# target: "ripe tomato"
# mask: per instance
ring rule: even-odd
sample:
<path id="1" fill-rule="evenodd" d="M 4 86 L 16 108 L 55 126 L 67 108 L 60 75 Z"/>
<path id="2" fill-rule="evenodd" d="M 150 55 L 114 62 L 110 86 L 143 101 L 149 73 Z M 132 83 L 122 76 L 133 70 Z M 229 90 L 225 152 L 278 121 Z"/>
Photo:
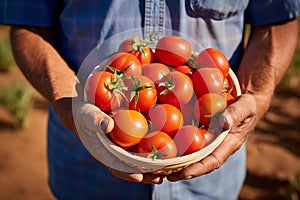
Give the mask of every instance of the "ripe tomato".
<path id="1" fill-rule="evenodd" d="M 178 71 L 188 76 L 192 79 L 192 77 L 193 73 L 197 70 L 187 65 L 181 65 L 179 66 L 174 67 L 174 70 Z"/>
<path id="2" fill-rule="evenodd" d="M 234 101 L 235 103 L 235 98 L 229 93 L 227 92 L 226 92 L 222 93 L 222 94 L 226 100 L 227 104 L 226 102 L 227 106 L 233 103 Z"/>
<path id="3" fill-rule="evenodd" d="M 112 116 L 114 121 L 114 127 L 112 131 L 110 133 L 110 137 L 113 142 L 119 146 L 124 148 L 128 148 L 133 146 L 139 143 L 141 139 L 145 136 L 148 130 L 148 123 L 146 119 L 140 112 L 133 110 L 120 109 Z"/>
<path id="4" fill-rule="evenodd" d="M 177 155 L 180 156 L 190 154 L 195 152 L 199 150 L 203 147 L 205 143 L 205 139 L 204 135 L 205 131 L 204 130 L 192 125 L 186 125 L 179 129 L 177 133 L 174 137 L 174 142 L 176 143 L 177 149 Z"/>
<path id="5" fill-rule="evenodd" d="M 143 40 L 139 40 L 137 36 L 134 36 L 134 37 L 124 40 L 120 45 L 118 51 L 121 52 L 127 52 L 132 54 L 136 56 L 142 65 L 143 64 L 148 64 L 154 61 L 154 54 L 151 48 L 148 46 L 149 42 Z"/>
<path id="6" fill-rule="evenodd" d="M 228 92 L 229 93 L 235 98 L 237 97 L 237 89 L 236 91 L 235 86 L 234 81 L 233 81 L 231 76 L 229 76 L 225 79 L 224 80 L 224 91 Z"/>
<path id="7" fill-rule="evenodd" d="M 170 69 L 165 65 L 161 63 L 152 63 L 148 64 L 142 65 L 142 74 L 147 77 L 150 78 L 156 85 L 160 79 L 164 77 L 163 76 L 169 73 L 170 71 Z"/>
<path id="8" fill-rule="evenodd" d="M 231 93 L 232 89 L 233 91 L 233 86 L 231 86 L 227 77 L 224 78 L 223 87 L 223 91 L 230 93 Z"/>
<path id="9" fill-rule="evenodd" d="M 182 114 L 178 108 L 169 104 L 157 104 L 157 105 L 151 108 L 150 109 L 148 115 L 151 122 L 152 127 L 153 131 L 162 131 L 166 133 L 172 137 L 176 134 L 177 130 L 183 126 L 183 118 Z"/>
<path id="10" fill-rule="evenodd" d="M 199 67 L 201 68 L 206 67 L 215 67 L 219 69 L 223 74 L 224 77 L 227 77 L 229 73 L 230 64 L 229 64 L 228 60 L 222 52 L 217 49 L 213 48 L 208 48 L 199 53 L 195 60 L 195 64 Z"/>
<path id="11" fill-rule="evenodd" d="M 175 143 L 171 137 L 167 134 L 165 132 L 159 131 L 155 131 L 146 135 L 139 143 L 137 147 L 137 153 L 142 156 L 147 157 L 154 159 L 158 158 L 159 159 L 175 158 L 177 154 L 177 148 Z"/>
<path id="12" fill-rule="evenodd" d="M 198 98 L 204 94 L 209 93 L 218 93 L 222 92 L 224 79 L 222 74 L 220 70 L 216 68 L 201 68 L 194 72 L 192 79 L 194 87 L 194 90 Z"/>
<path id="13" fill-rule="evenodd" d="M 119 107 L 124 99 L 120 92 L 119 92 L 122 87 L 122 82 L 120 81 L 115 82 L 117 83 L 113 83 L 114 77 L 112 73 L 104 71 L 100 72 L 97 72 L 91 75 L 87 80 L 85 86 L 85 93 L 88 100 L 104 111 L 110 111 L 115 109 Z"/>
<path id="14" fill-rule="evenodd" d="M 129 104 L 125 106 L 130 108 L 128 109 L 136 110 L 140 112 L 145 112 L 147 111 L 156 103 L 157 99 L 157 93 L 155 85 L 152 80 L 145 76 L 137 76 L 133 77 L 132 75 L 132 77 L 124 79 L 124 84 L 125 82 L 126 87 L 128 87 L 128 91 L 126 92 L 127 100 L 128 101 L 123 101 Z"/>
<path id="15" fill-rule="evenodd" d="M 194 105 L 195 101 L 192 101 L 190 102 L 184 106 L 181 110 L 183 117 L 184 121 L 184 125 L 197 125 L 198 123 L 196 118 L 194 114 Z"/>
<path id="16" fill-rule="evenodd" d="M 192 53 L 192 49 L 190 43 L 186 40 L 182 38 L 181 37 L 168 35 L 161 38 L 158 42 L 156 46 L 155 51 L 156 59 L 162 63 L 168 65 L 173 66 L 177 66 L 185 64 L 189 58 L 190 58 Z"/>
<path id="17" fill-rule="evenodd" d="M 118 52 L 110 57 L 105 64 L 117 70 L 121 71 L 125 74 L 129 75 L 131 74 L 136 76 L 141 75 L 142 75 L 142 71 L 141 64 L 137 57 L 130 53 Z M 106 71 L 112 72 L 111 69 L 107 68 Z"/>
<path id="18" fill-rule="evenodd" d="M 214 140 L 215 136 L 214 132 L 209 129 L 205 127 L 201 127 L 200 130 L 201 128 L 203 133 L 204 131 L 204 140 L 205 138 L 204 146 L 207 146 L 208 145 Z"/>
<path id="19" fill-rule="evenodd" d="M 208 127 L 213 116 L 224 109 L 226 106 L 226 101 L 224 97 L 222 95 L 214 93 L 209 93 L 202 95 L 197 101 L 194 106 L 194 108 L 195 116 L 198 117 L 200 124 L 206 126 L 204 127 Z"/>
<path id="20" fill-rule="evenodd" d="M 176 71 L 172 71 L 166 75 L 159 81 L 157 86 L 158 96 L 158 100 L 162 103 L 170 104 L 180 109 L 181 108 L 189 102 L 193 96 L 194 93 L 193 88 L 193 84 L 190 78 L 184 74 L 180 72 Z"/>

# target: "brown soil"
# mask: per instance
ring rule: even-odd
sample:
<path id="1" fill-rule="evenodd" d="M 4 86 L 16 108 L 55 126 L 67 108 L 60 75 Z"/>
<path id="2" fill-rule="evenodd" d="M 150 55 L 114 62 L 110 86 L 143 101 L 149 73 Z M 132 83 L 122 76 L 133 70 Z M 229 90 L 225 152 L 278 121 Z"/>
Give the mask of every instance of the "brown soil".
<path id="1" fill-rule="evenodd" d="M 240 200 L 253 199 L 289 199 L 288 184 L 288 180 L 296 174 L 300 169 L 300 98 L 293 95 L 277 94 L 274 99 L 268 112 L 249 138 L 247 143 L 248 155 L 247 168 L 248 174 L 240 195 Z M 11 123 L 12 119 L 2 106 L 0 109 L 0 199 L 22 200 L 43 199 L 54 199 L 49 189 L 47 181 L 46 140 L 47 103 L 41 96 L 37 95 L 30 113 L 29 125 L 22 129 L 14 129 Z M 19 80 L 25 80 L 20 72 L 17 70 L 11 73 L 0 73 L 0 86 L 7 83 L 14 83 Z"/>

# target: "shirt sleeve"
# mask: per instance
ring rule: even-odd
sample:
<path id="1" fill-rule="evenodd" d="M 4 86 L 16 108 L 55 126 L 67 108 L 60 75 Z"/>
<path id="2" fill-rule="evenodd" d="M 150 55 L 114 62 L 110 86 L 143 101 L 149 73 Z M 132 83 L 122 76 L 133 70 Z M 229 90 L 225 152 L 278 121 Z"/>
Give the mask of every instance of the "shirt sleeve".
<path id="1" fill-rule="evenodd" d="M 0 3 L 0 24 L 29 25 L 36 26 L 51 27 L 56 25 L 59 15 L 59 6 L 57 0 L 2 0 Z"/>
<path id="2" fill-rule="evenodd" d="M 249 3 L 248 7 L 245 13 L 245 17 L 246 23 L 248 23 L 252 25 L 261 25 L 273 23 L 291 19 L 296 17 L 299 16 L 300 12 L 300 1 L 298 0 L 250 0 Z"/>

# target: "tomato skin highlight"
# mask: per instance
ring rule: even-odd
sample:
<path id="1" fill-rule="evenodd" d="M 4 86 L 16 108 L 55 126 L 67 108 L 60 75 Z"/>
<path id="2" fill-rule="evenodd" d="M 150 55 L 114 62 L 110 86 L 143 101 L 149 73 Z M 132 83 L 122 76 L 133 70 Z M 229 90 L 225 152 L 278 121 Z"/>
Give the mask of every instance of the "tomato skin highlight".
<path id="1" fill-rule="evenodd" d="M 196 101 L 196 102 L 194 106 L 194 113 L 195 115 L 198 119 L 200 124 L 206 126 L 204 127 L 209 127 L 211 120 L 214 116 L 216 114 L 226 108 L 226 100 L 222 95 L 214 93 L 208 93 L 203 95 Z"/>
<path id="2" fill-rule="evenodd" d="M 153 151 L 152 146 L 153 145 L 158 152 L 158 158 L 162 159 L 175 158 L 177 155 L 177 148 L 175 143 L 171 137 L 167 134 L 165 132 L 159 131 L 153 131 L 155 132 L 148 133 L 139 143 L 137 147 L 137 151 L 138 155 L 145 157 L 149 156 Z"/>
<path id="3" fill-rule="evenodd" d="M 215 48 L 208 48 L 199 53 L 195 60 L 195 64 L 200 68 L 204 68 L 208 67 L 217 68 L 221 71 L 224 77 L 227 77 L 229 73 L 230 64 L 229 64 L 228 60 L 224 54 L 222 52 Z"/>
<path id="4" fill-rule="evenodd" d="M 109 89 L 107 85 L 112 83 L 114 75 L 112 73 L 104 71 L 100 71 L 93 74 L 87 79 L 85 86 L 85 93 L 89 101 L 104 111 L 109 111 L 119 108 L 124 98 L 123 97 L 120 93 L 117 93 Z"/>
<path id="5" fill-rule="evenodd" d="M 176 107 L 169 104 L 157 104 L 157 105 L 151 108 L 150 109 L 148 113 L 149 119 L 151 122 L 153 131 L 162 131 L 166 133 L 172 137 L 176 134 L 177 130 L 183 126 L 183 117 L 181 111 L 177 108 Z"/>
<path id="6" fill-rule="evenodd" d="M 180 72 L 176 71 L 172 71 L 162 78 L 159 82 L 157 86 L 158 98 L 159 102 L 167 104 L 170 104 L 180 109 L 184 106 L 189 103 L 192 98 L 194 93 L 193 90 L 193 84 L 190 78 L 186 75 Z"/>
<path id="7" fill-rule="evenodd" d="M 191 46 L 188 41 L 182 38 L 177 36 L 168 35 L 163 37 L 157 42 L 157 44 L 155 50 L 156 59 L 160 62 L 167 65 L 173 66 L 177 66 L 185 64 L 192 54 L 192 50 Z"/>
<path id="8" fill-rule="evenodd" d="M 138 144 L 148 131 L 148 123 L 146 119 L 140 112 L 133 110 L 120 109 L 120 110 L 116 112 L 117 113 L 113 115 L 113 119 L 115 124 L 113 129 L 109 134 L 112 141 L 119 146 L 125 148 L 133 147 L 134 145 Z"/>
<path id="9" fill-rule="evenodd" d="M 192 79 L 193 73 L 197 70 L 187 65 L 180 65 L 175 67 L 172 69 L 180 72 L 186 75 L 191 79 Z"/>
<path id="10" fill-rule="evenodd" d="M 174 137 L 174 140 L 176 144 L 177 148 L 177 155 L 180 156 L 187 155 L 195 152 L 203 148 L 203 147 L 205 143 L 205 139 L 204 135 L 205 133 L 204 129 L 201 129 L 195 126 L 191 125 L 186 125 L 179 129 L 177 133 Z"/>
<path id="11" fill-rule="evenodd" d="M 219 69 L 215 68 L 201 68 L 194 72 L 192 79 L 193 84 L 195 93 L 197 96 L 198 97 L 202 96 L 203 94 L 210 93 L 221 93 L 223 89 L 224 83 L 224 79 L 223 75 Z"/>
<path id="12" fill-rule="evenodd" d="M 205 142 L 204 141 L 204 146 L 207 146 L 208 145 L 214 140 L 215 136 L 214 132 L 208 129 L 208 128 L 203 127 L 199 129 L 203 129 Z"/>

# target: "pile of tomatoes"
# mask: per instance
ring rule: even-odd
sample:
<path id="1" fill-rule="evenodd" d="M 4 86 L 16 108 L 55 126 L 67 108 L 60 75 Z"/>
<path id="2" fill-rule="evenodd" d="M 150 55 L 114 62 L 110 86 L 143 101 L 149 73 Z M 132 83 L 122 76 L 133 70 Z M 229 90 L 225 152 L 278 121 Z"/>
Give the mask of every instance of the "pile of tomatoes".
<path id="1" fill-rule="evenodd" d="M 198 151 L 208 144 L 223 130 L 218 121 L 218 114 L 223 111 L 225 107 L 234 101 L 236 97 L 232 96 L 233 85 L 230 80 L 229 71 L 230 66 L 226 57 L 218 50 L 214 48 L 208 48 L 197 54 L 193 52 L 190 43 L 181 37 L 168 35 L 163 37 L 157 41 L 155 49 L 150 47 L 149 42 L 141 40 L 135 36 L 126 40 L 121 43 L 117 52 L 101 64 L 101 70 L 93 73 L 88 79 L 85 86 L 85 93 L 89 102 L 95 105 L 110 115 L 115 123 L 113 130 L 107 135 L 112 142 L 128 151 L 138 155 L 155 159 L 164 159 L 182 156 Z"/>

